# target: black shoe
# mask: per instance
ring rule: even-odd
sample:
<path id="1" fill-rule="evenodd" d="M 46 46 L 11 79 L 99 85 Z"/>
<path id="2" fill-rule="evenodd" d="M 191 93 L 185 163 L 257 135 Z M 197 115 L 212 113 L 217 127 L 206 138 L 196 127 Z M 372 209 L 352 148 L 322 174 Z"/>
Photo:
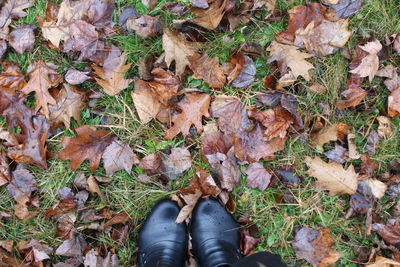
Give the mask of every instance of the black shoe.
<path id="1" fill-rule="evenodd" d="M 147 217 L 145 222 L 139 234 L 138 267 L 182 267 L 184 266 L 187 253 L 188 239 L 186 223 L 176 224 L 175 221 L 180 211 L 180 209 L 174 201 L 167 199 L 163 199 L 158 202 Z"/>
<path id="2" fill-rule="evenodd" d="M 199 201 L 192 214 L 191 224 L 190 228 L 192 239 L 192 244 L 193 252 L 200 266 L 201 267 L 215 267 L 233 264 L 241 258 L 240 245 L 240 233 L 238 225 L 233 218 L 217 200 L 213 198 L 208 198 Z"/>

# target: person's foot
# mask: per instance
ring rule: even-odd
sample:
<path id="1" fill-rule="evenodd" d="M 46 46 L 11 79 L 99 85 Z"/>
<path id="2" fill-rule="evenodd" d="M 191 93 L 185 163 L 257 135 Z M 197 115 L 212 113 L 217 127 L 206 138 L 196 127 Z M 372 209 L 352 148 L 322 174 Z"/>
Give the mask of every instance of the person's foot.
<path id="1" fill-rule="evenodd" d="M 186 223 L 176 224 L 175 221 L 179 213 L 180 209 L 174 201 L 167 199 L 162 199 L 155 205 L 150 213 L 147 217 L 145 222 L 139 234 L 139 241 L 138 264 L 139 267 L 182 267 L 184 266 L 187 253 L 188 237 Z"/>
<path id="2" fill-rule="evenodd" d="M 192 238 L 193 253 L 201 267 L 212 267 L 227 266 L 236 262 L 241 257 L 240 246 L 240 232 L 237 224 L 233 218 L 215 198 L 201 199 L 196 206 L 192 214 L 190 230 Z"/>

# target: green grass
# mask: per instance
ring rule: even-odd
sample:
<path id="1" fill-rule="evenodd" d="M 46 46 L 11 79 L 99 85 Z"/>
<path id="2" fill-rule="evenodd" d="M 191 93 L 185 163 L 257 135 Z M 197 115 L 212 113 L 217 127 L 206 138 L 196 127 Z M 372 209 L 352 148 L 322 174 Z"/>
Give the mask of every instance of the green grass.
<path id="1" fill-rule="evenodd" d="M 354 256 L 353 247 L 357 245 L 371 247 L 376 240 L 376 234 L 366 235 L 364 215 L 345 219 L 349 204 L 349 196 L 330 196 L 325 192 L 318 192 L 312 186 L 313 179 L 307 176 L 303 160 L 305 156 L 323 155 L 293 134 L 288 140 L 284 151 L 279 152 L 274 160 L 263 163 L 272 170 L 288 165 L 293 166 L 297 175 L 302 178 L 302 183 L 294 188 L 280 181 L 263 192 L 245 187 L 245 177 L 241 178 L 243 184 L 232 193 L 237 205 L 236 218 L 251 212 L 251 218 L 261 231 L 258 236 L 261 240 L 256 250 L 277 252 L 292 266 L 306 265 L 304 261 L 296 259 L 291 243 L 296 229 L 302 226 L 329 227 L 335 242 L 334 248 L 345 255 L 336 266 L 357 266 L 349 260 Z M 116 249 L 122 266 L 132 266 L 137 248 L 137 233 L 147 213 L 158 198 L 168 195 L 187 185 L 198 166 L 208 168 L 201 158 L 199 150 L 201 146 L 198 136 L 185 139 L 180 135 L 171 141 L 164 141 L 165 126 L 157 122 L 141 125 L 135 112 L 131 97 L 132 85 L 115 97 L 105 97 L 99 100 L 95 109 L 101 112 L 94 115 L 88 108 L 82 111 L 82 123 L 72 122 L 71 129 L 83 125 L 101 125 L 118 136 L 122 140 L 127 143 L 141 156 L 179 145 L 190 147 L 193 158 L 193 167 L 167 190 L 139 183 L 135 177 L 143 171 L 135 167 L 130 175 L 123 171 L 117 172 L 110 183 L 101 185 L 109 207 L 116 211 L 127 211 L 131 217 L 129 242 L 123 246 L 116 246 L 107 234 L 96 238 Z M 323 116 L 331 123 L 342 121 L 353 127 L 352 132 L 356 134 L 356 143 L 360 152 L 365 152 L 368 130 L 377 128 L 376 115 L 386 113 L 388 90 L 383 87 L 381 79 L 376 78 L 371 82 L 365 81 L 362 86 L 372 92 L 360 106 L 345 110 L 343 118 L 336 113 L 335 105 L 341 98 L 340 94 L 345 88 L 348 75 L 348 60 L 338 54 L 311 60 L 316 67 L 310 82 L 300 80 L 287 89 L 298 96 L 300 113 L 306 122 L 322 114 L 317 103 L 327 103 L 332 110 L 331 114 Z M 63 239 L 56 237 L 55 222 L 44 218 L 44 211 L 59 201 L 57 192 L 61 187 L 70 186 L 77 172 L 91 173 L 87 161 L 78 170 L 72 171 L 68 162 L 55 158 L 48 160 L 49 168 L 45 170 L 29 166 L 38 181 L 41 206 L 38 216 L 27 222 L 14 218 L 0 223 L 0 240 L 9 239 L 16 242 L 30 238 L 35 238 L 53 247 L 60 245 Z M 398 1 L 388 0 L 365 0 L 362 10 L 350 20 L 350 28 L 354 33 L 348 45 L 351 51 L 358 43 L 358 39 L 369 35 L 382 40 L 394 33 L 400 33 L 399 15 L 400 9 Z M 227 60 L 232 50 L 246 41 L 267 45 L 274 39 L 274 34 L 286 29 L 287 17 L 279 22 L 263 22 L 259 20 L 237 28 L 235 32 L 217 33 L 208 36 L 209 40 L 206 52 L 219 58 L 222 62 Z M 75 64 L 64 54 L 41 45 L 42 39 L 37 36 L 37 43 L 33 51 L 19 55 L 10 50 L 4 61 L 18 62 L 24 72 L 35 60 L 43 60 L 57 64 L 61 75 L 71 68 L 82 69 L 91 65 L 83 63 Z M 150 54 L 159 55 L 163 52 L 160 36 L 144 40 L 131 33 L 114 37 L 111 41 L 127 53 L 130 62 L 134 63 L 128 75 L 137 75 L 137 63 L 139 58 Z M 200 81 L 187 77 L 185 86 L 199 88 L 213 95 L 224 94 L 239 96 L 248 106 L 254 104 L 254 93 L 262 89 L 262 78 L 274 70 L 266 63 L 268 54 L 256 59 L 257 79 L 250 89 L 238 89 L 228 86 L 220 91 L 213 91 Z M 390 161 L 400 158 L 400 132 L 398 131 L 400 120 L 395 118 L 396 135 L 382 142 L 373 158 L 379 162 L 378 175 L 386 171 Z M 159 1 L 155 9 L 150 11 L 138 0 L 117 0 L 115 22 L 123 6 L 132 5 L 142 14 L 161 15 L 165 25 L 170 26 L 174 16 L 160 9 L 167 0 Z M 13 27 L 30 23 L 36 24 L 36 16 L 43 16 L 47 0 L 37 0 L 34 7 L 28 9 L 28 16 L 12 23 Z M 3 186 L 0 190 L 0 210 L 12 212 L 13 202 Z M 61 150 L 60 141 L 61 136 L 73 136 L 74 132 L 63 129 L 59 135 L 48 142 L 49 151 L 54 152 Z M 277 0 L 279 11 L 285 11 L 306 1 Z M 315 83 L 323 84 L 327 89 L 326 95 L 318 96 L 306 89 Z M 294 195 L 294 205 L 276 202 L 286 191 Z M 382 198 L 382 218 L 389 218 L 391 202 Z M 91 197 L 87 205 L 96 209 L 104 206 L 97 197 Z M 101 166 L 94 174 L 105 177 L 105 171 Z M 82 88 L 93 89 L 93 83 L 85 83 Z M 399 66 L 399 62 L 387 60 L 384 64 L 392 63 Z M 53 257 L 55 261 L 62 258 Z M 232 41 L 227 41 L 226 36 Z"/>

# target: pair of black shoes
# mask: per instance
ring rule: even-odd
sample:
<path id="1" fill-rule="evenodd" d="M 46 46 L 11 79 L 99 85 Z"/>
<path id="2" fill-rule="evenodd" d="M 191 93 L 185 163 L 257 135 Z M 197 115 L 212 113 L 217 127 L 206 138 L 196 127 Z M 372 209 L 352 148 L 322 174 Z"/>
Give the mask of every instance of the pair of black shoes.
<path id="1" fill-rule="evenodd" d="M 190 230 L 192 246 L 192 250 L 200 267 L 211 267 L 228 266 L 236 262 L 241 258 L 240 245 L 240 232 L 237 224 L 233 218 L 217 200 L 213 198 L 209 198 L 200 200 L 193 211 L 190 226 Z M 163 199 L 155 205 L 146 220 L 139 234 L 139 246 L 138 263 L 139 267 L 184 267 L 188 248 L 188 231 L 186 223 L 176 224 L 175 221 L 180 211 L 179 207 L 175 202 L 168 199 Z"/>

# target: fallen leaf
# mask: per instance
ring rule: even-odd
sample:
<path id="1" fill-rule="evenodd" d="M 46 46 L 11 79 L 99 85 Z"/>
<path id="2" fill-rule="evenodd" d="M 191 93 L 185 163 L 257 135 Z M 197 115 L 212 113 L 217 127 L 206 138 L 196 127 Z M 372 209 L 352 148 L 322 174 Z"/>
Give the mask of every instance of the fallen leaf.
<path id="1" fill-rule="evenodd" d="M 247 233 L 245 232 L 241 232 L 241 248 L 243 252 L 243 255 L 250 255 L 253 249 L 260 241 L 260 239 L 259 238 L 255 238 L 251 236 Z"/>
<path id="2" fill-rule="evenodd" d="M 345 98 L 336 104 L 336 108 L 342 109 L 356 106 L 361 103 L 362 100 L 367 96 L 368 92 L 361 88 L 361 83 L 362 79 L 357 75 L 352 74 L 347 83 L 347 88 L 346 90 L 342 92 L 342 94 Z"/>
<path id="3" fill-rule="evenodd" d="M 13 18 L 14 19 L 21 18 L 27 16 L 28 14 L 23 10 L 30 7 L 34 4 L 34 0 L 8 0 L 2 7 L 0 13 L 0 26 L 1 24 L 0 33 L 0 39 L 8 40 L 7 39 L 9 31 L 9 26 L 11 23 Z"/>
<path id="4" fill-rule="evenodd" d="M 350 73 L 357 74 L 361 77 L 369 77 L 369 81 L 373 81 L 372 80 L 376 74 L 379 68 L 379 59 L 377 55 L 380 51 L 381 51 L 382 47 L 381 43 L 377 40 L 376 40 L 369 42 L 363 46 L 359 46 L 359 48 L 368 53 L 367 54 L 367 55 L 361 59 L 361 63 L 355 68 L 351 70 L 350 69 Z"/>
<path id="5" fill-rule="evenodd" d="M 277 60 L 281 75 L 288 75 L 292 76 L 296 80 L 298 76 L 302 76 L 306 81 L 310 80 L 309 70 L 314 69 L 314 66 L 305 59 L 312 57 L 312 55 L 307 53 L 300 52 L 297 47 L 290 45 L 286 45 L 273 41 L 267 49 L 270 53 L 267 62 L 270 63 Z"/>
<path id="6" fill-rule="evenodd" d="M 45 215 L 47 219 L 48 218 L 57 217 L 66 213 L 69 211 L 76 211 L 77 209 L 77 203 L 74 199 L 68 198 L 66 199 L 62 199 L 61 201 L 54 205 L 50 208 L 45 211 Z"/>
<path id="7" fill-rule="evenodd" d="M 150 86 L 146 82 L 141 80 L 136 81 L 134 86 L 135 88 L 131 95 L 137 112 L 140 120 L 143 124 L 147 123 L 156 117 L 159 112 L 160 112 L 161 104 L 158 100 L 156 95 L 152 91 Z"/>
<path id="8" fill-rule="evenodd" d="M 295 33 L 295 37 L 294 44 L 297 46 L 306 48 L 308 52 L 312 53 L 317 56 L 321 57 L 329 55 L 335 53 L 339 48 L 343 48 L 350 38 L 352 33 L 348 28 L 349 24 L 348 20 L 344 19 L 336 21 L 332 22 L 333 21 L 323 20 L 317 27 L 314 23 L 314 21 L 310 22 L 305 28 L 298 29 Z"/>
<path id="9" fill-rule="evenodd" d="M 14 210 L 15 216 L 24 221 L 25 222 L 29 220 L 34 217 L 35 217 L 40 213 L 36 212 L 32 212 L 28 210 L 28 208 L 30 200 L 28 196 L 29 195 L 24 194 L 19 196 L 14 200 L 16 201 L 16 205 L 14 206 Z"/>
<path id="10" fill-rule="evenodd" d="M 187 41 L 185 37 L 177 33 L 177 32 L 165 29 L 162 39 L 162 45 L 165 52 L 165 61 L 170 68 L 171 63 L 175 60 L 175 70 L 177 76 L 182 76 L 186 68 L 190 63 L 187 57 L 193 55 L 197 52 L 196 43 L 191 42 Z"/>
<path id="11" fill-rule="evenodd" d="M 185 4 L 178 2 L 168 2 L 163 5 L 163 10 L 166 10 L 171 12 L 176 15 L 181 16 L 185 14 L 187 12 L 187 8 Z"/>
<path id="12" fill-rule="evenodd" d="M 276 169 L 276 174 L 285 181 L 292 184 L 296 186 L 300 184 L 301 180 L 300 179 L 293 171 L 286 169 L 278 169 L 277 171 Z"/>
<path id="13" fill-rule="evenodd" d="M 245 65 L 244 66 L 240 73 L 232 82 L 232 86 L 236 88 L 244 88 L 249 86 L 254 82 L 256 74 L 256 69 L 255 65 L 253 61 L 250 57 L 246 56 L 244 56 Z"/>
<path id="14" fill-rule="evenodd" d="M 85 255 L 83 264 L 87 267 L 104 267 L 108 266 L 112 267 L 116 267 L 120 266 L 118 262 L 118 258 L 116 254 L 112 254 L 111 252 L 108 252 L 104 259 L 101 255 L 100 256 L 96 250 L 92 249 Z"/>
<path id="15" fill-rule="evenodd" d="M 190 63 L 190 68 L 194 71 L 193 78 L 198 79 L 203 79 L 211 88 L 219 89 L 223 88 L 226 83 L 226 78 L 222 67 L 219 63 L 218 58 L 214 58 L 210 57 L 205 53 L 203 55 L 197 54 L 192 55 L 187 57 Z"/>
<path id="16" fill-rule="evenodd" d="M 29 198 L 31 195 L 31 193 L 37 190 L 37 184 L 34 176 L 26 169 L 19 167 L 21 168 L 19 168 L 12 172 L 12 179 L 8 185 L 7 184 L 7 189 L 11 197 L 15 199 L 23 195 L 25 195 Z"/>
<path id="17" fill-rule="evenodd" d="M 142 79 L 147 80 L 151 80 L 153 77 L 151 73 L 151 71 L 153 67 L 154 60 L 154 56 L 152 55 L 146 55 L 148 56 L 140 57 L 139 59 L 138 64 L 137 62 L 139 75 Z"/>
<path id="18" fill-rule="evenodd" d="M 115 5 L 114 1 L 102 0 L 91 0 L 89 6 L 87 13 L 87 17 L 88 21 L 98 29 L 100 30 L 106 28 L 111 28 L 115 25 L 112 21 L 113 13 L 114 15 Z"/>
<path id="19" fill-rule="evenodd" d="M 16 63 L 10 62 L 2 62 L 2 66 L 4 70 L 4 71 L 0 73 L 0 86 L 5 87 L 3 88 L 7 90 L 11 93 L 20 90 L 26 85 L 25 76 L 21 71 L 19 67 Z"/>
<path id="20" fill-rule="evenodd" d="M 121 51 L 118 49 L 112 49 L 105 61 L 103 67 L 96 65 L 92 65 L 94 72 L 99 78 L 95 77 L 96 82 L 100 85 L 107 94 L 111 96 L 114 96 L 124 89 L 126 89 L 132 81 L 131 79 L 124 79 L 125 74 L 129 69 L 132 63 L 125 64 L 127 57 L 125 54 L 121 54 Z"/>
<path id="21" fill-rule="evenodd" d="M 89 159 L 91 170 L 93 171 L 98 168 L 102 156 L 104 152 L 108 145 L 110 145 L 113 139 L 113 135 L 108 132 L 104 130 L 95 130 L 89 126 L 85 125 L 74 129 L 78 135 L 77 137 L 62 137 L 61 143 L 65 149 L 57 153 L 61 160 L 70 160 L 71 164 L 71 169 L 75 170 L 80 166 L 85 159 Z"/>
<path id="22" fill-rule="evenodd" d="M 83 254 L 87 246 L 87 243 L 81 234 L 74 234 L 71 239 L 66 240 L 56 249 L 55 254 L 60 256 L 69 257 L 81 257 Z"/>
<path id="23" fill-rule="evenodd" d="M 349 153 L 348 153 L 347 149 L 346 149 L 340 145 L 336 144 L 335 143 L 335 148 L 324 153 L 325 156 L 329 159 L 333 160 L 333 161 L 341 164 L 345 163 Z"/>
<path id="24" fill-rule="evenodd" d="M 39 240 L 33 239 L 28 242 L 26 241 L 22 241 L 17 244 L 18 251 L 23 254 L 25 255 L 24 260 L 30 262 L 34 262 L 38 263 L 50 258 L 49 254 L 53 254 L 53 250 L 50 246 L 43 244 L 40 243 Z"/>
<path id="25" fill-rule="evenodd" d="M 378 116 L 377 119 L 379 124 L 378 129 L 378 135 L 380 138 L 387 139 L 393 136 L 395 130 L 392 122 L 390 118 L 383 116 Z"/>
<path id="26" fill-rule="evenodd" d="M 0 249 L 0 267 L 29 267 L 32 265 L 25 264 L 23 261 L 13 257 L 13 256 L 2 249 Z"/>
<path id="27" fill-rule="evenodd" d="M 247 178 L 247 186 L 251 187 L 252 188 L 257 188 L 262 191 L 264 191 L 268 186 L 271 180 L 271 175 L 264 167 L 264 166 L 257 162 L 253 163 L 251 163 L 245 170 L 244 172 L 248 175 Z"/>
<path id="28" fill-rule="evenodd" d="M 370 192 L 364 192 L 364 194 L 368 194 L 373 196 L 374 198 L 379 199 L 383 197 L 386 191 L 387 187 L 387 185 L 380 181 L 375 179 L 368 179 L 360 181 L 359 185 L 364 183 L 368 188 L 367 190 L 365 187 L 364 191 L 368 190 Z"/>
<path id="29" fill-rule="evenodd" d="M 143 39 L 147 39 L 147 38 L 156 36 L 159 33 L 160 29 L 159 17 L 158 16 L 154 17 L 147 15 L 143 15 L 138 18 L 133 17 L 127 20 L 126 25 L 128 30 L 131 30 L 135 31 L 137 35 Z"/>
<path id="30" fill-rule="evenodd" d="M 23 93 L 28 94 L 35 91 L 36 103 L 35 108 L 37 112 L 40 108 L 47 119 L 49 117 L 49 105 L 56 105 L 56 101 L 50 94 L 48 90 L 53 87 L 57 86 L 60 80 L 60 78 L 55 70 L 47 65 L 44 61 L 37 61 L 31 66 L 31 70 L 29 73 L 30 79 L 28 82 L 21 90 Z"/>
<path id="31" fill-rule="evenodd" d="M 330 163 L 326 163 L 316 156 L 316 158 L 306 157 L 305 162 L 309 168 L 307 174 L 317 179 L 314 185 L 319 189 L 324 190 L 330 190 L 330 195 L 345 194 L 354 194 L 357 189 L 358 175 L 359 174 L 355 173 L 353 165 L 350 165 L 346 171 L 342 165 L 334 162 Z"/>
<path id="32" fill-rule="evenodd" d="M 207 9 L 209 7 L 208 0 L 189 0 L 189 1 L 194 7 L 198 8 Z"/>
<path id="33" fill-rule="evenodd" d="M 112 176 L 115 172 L 120 170 L 124 170 L 131 174 L 133 164 L 138 164 L 139 160 L 132 150 L 129 145 L 118 140 L 114 140 L 105 150 L 102 157 L 103 159 L 104 167 L 108 176 Z"/>
<path id="34" fill-rule="evenodd" d="M 37 27 L 33 25 L 25 25 L 19 27 L 11 32 L 9 36 L 9 45 L 15 49 L 17 53 L 22 54 L 26 51 L 29 50 L 33 49 L 35 41 L 35 37 L 34 30 Z"/>
<path id="35" fill-rule="evenodd" d="M 356 139 L 356 135 L 355 135 L 351 133 L 350 132 L 347 136 L 348 146 L 348 154 L 349 158 L 355 160 L 353 159 L 358 159 L 362 156 L 357 152 L 357 148 L 353 140 L 355 137 Z"/>
<path id="36" fill-rule="evenodd" d="M 390 259 L 379 256 L 378 255 L 375 259 L 374 263 L 370 263 L 365 266 L 367 267 L 391 267 L 400 266 L 400 262 Z"/>
<path id="37" fill-rule="evenodd" d="M 141 0 L 141 1 L 143 4 L 144 5 L 149 9 L 153 9 L 156 5 L 157 4 L 157 0 Z"/>
<path id="38" fill-rule="evenodd" d="M 323 3 L 325 4 L 335 11 L 338 17 L 343 18 L 351 17 L 355 15 L 360 9 L 362 5 L 362 0 L 324 0 Z"/>
<path id="39" fill-rule="evenodd" d="M 237 135 L 250 128 L 250 121 L 245 110 L 243 103 L 241 103 L 240 99 L 236 97 L 223 95 L 217 95 L 211 105 L 211 113 L 214 118 L 218 118 L 218 126 L 221 131 L 228 135 L 232 134 Z"/>
<path id="40" fill-rule="evenodd" d="M 220 23 L 225 13 L 225 8 L 227 4 L 227 0 L 216 0 L 212 2 L 211 2 L 208 8 L 207 9 L 199 8 L 192 8 L 192 13 L 194 14 L 194 18 L 192 20 L 194 23 L 199 25 L 207 29 L 212 30 L 216 29 Z"/>
<path id="41" fill-rule="evenodd" d="M 86 93 L 81 91 L 77 88 L 71 85 L 64 84 L 62 89 L 60 90 L 55 98 L 56 100 L 56 105 L 49 107 L 50 116 L 49 117 L 49 121 L 51 124 L 52 128 L 57 128 L 60 123 L 63 123 L 68 130 L 70 127 L 70 119 L 73 118 L 78 122 L 82 121 L 81 120 L 80 112 L 86 107 L 86 102 L 87 98 Z"/>
<path id="42" fill-rule="evenodd" d="M 97 182 L 94 176 L 92 175 L 90 175 L 87 180 L 88 188 L 88 190 L 90 193 L 97 194 L 100 198 L 103 203 L 108 203 L 106 202 L 106 198 L 105 196 L 101 191 Z"/>
<path id="43" fill-rule="evenodd" d="M 367 214 L 370 209 L 371 209 L 372 202 L 373 201 L 362 194 L 356 193 L 350 196 L 350 208 L 352 209 L 357 213 L 363 215 Z"/>
<path id="44" fill-rule="evenodd" d="M 316 134 L 312 135 L 312 139 L 315 144 L 321 146 L 332 141 L 343 140 L 344 140 L 344 136 L 348 134 L 351 127 L 343 123 L 336 123 L 332 125 L 324 127 L 319 131 Z"/>
<path id="45" fill-rule="evenodd" d="M 187 170 L 191 168 L 192 164 L 192 158 L 190 153 L 188 149 L 185 148 L 175 147 L 171 149 L 171 154 L 167 155 L 163 153 L 162 152 L 161 157 L 163 165 L 163 173 L 168 176 L 169 180 L 174 180 L 178 178 L 180 176 Z"/>
<path id="46" fill-rule="evenodd" d="M 400 114 L 400 86 L 399 88 L 392 91 L 390 96 L 388 98 L 388 115 L 391 117 L 393 117 L 399 114 Z"/>
<path id="47" fill-rule="evenodd" d="M 140 15 L 134 7 L 130 6 L 125 6 L 122 10 L 120 15 L 119 18 L 118 23 L 121 27 L 122 28 L 126 30 L 127 29 L 127 25 L 126 24 L 128 19 L 132 18 L 136 18 L 140 17 Z"/>
<path id="48" fill-rule="evenodd" d="M 334 243 L 334 241 L 329 232 L 329 229 L 323 228 L 314 229 L 307 227 L 302 227 L 296 234 L 295 239 L 293 243 L 293 247 L 298 258 L 303 259 L 310 263 L 314 267 L 322 267 L 329 266 L 333 264 L 339 260 L 344 255 L 331 248 Z"/>
<path id="49" fill-rule="evenodd" d="M 172 116 L 171 120 L 173 124 L 173 126 L 167 130 L 166 134 L 165 139 L 169 140 L 173 138 L 180 133 L 185 137 L 189 135 L 189 129 L 193 124 L 196 128 L 198 133 L 201 133 L 203 129 L 202 121 L 203 115 L 206 119 L 210 117 L 208 110 L 210 103 L 211 97 L 207 94 L 185 94 L 185 98 L 175 106 L 180 110 L 180 113 Z"/>
<path id="50" fill-rule="evenodd" d="M 84 72 L 74 69 L 69 69 L 65 75 L 65 79 L 69 84 L 76 85 L 80 84 L 90 79 L 92 78 L 89 75 L 88 77 L 89 72 Z"/>
<path id="51" fill-rule="evenodd" d="M 378 132 L 374 130 L 371 130 L 368 136 L 367 141 L 366 147 L 367 153 L 371 155 L 375 154 L 377 148 L 380 141 L 380 138 Z"/>
<path id="52" fill-rule="evenodd" d="M 0 240 L 0 247 L 3 248 L 9 252 L 12 252 L 14 242 L 12 241 L 14 240 Z"/>
<path id="53" fill-rule="evenodd" d="M 179 77 L 174 75 L 171 71 L 160 68 L 156 68 L 151 71 L 151 73 L 153 76 L 152 80 L 147 82 L 147 84 L 156 95 L 158 100 L 165 105 L 169 104 L 172 97 L 176 96 L 178 91 L 181 87 L 182 83 Z"/>
<path id="54" fill-rule="evenodd" d="M 327 89 L 324 85 L 316 83 L 316 84 L 311 85 L 308 89 L 312 92 L 318 95 L 323 95 L 327 90 Z"/>
<path id="55" fill-rule="evenodd" d="M 377 223 L 373 224 L 372 229 L 374 231 L 378 233 L 387 244 L 392 245 L 396 245 L 400 244 L 400 222 L 396 219 L 389 219 L 387 223 L 385 224 Z"/>

